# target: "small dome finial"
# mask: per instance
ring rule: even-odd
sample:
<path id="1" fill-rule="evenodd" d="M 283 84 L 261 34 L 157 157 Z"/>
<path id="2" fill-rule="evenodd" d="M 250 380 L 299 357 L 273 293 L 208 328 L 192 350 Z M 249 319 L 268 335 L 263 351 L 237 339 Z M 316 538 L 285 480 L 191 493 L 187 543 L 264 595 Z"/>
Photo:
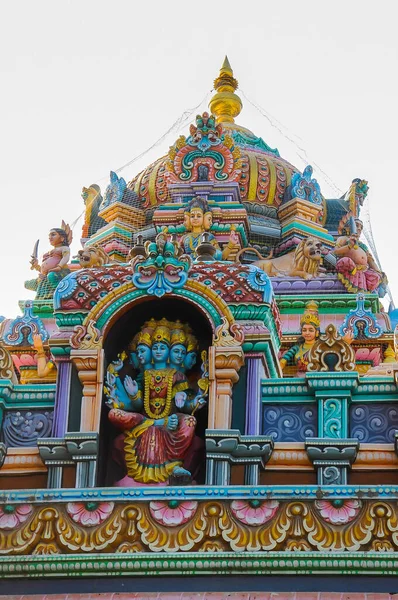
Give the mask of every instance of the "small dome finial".
<path id="1" fill-rule="evenodd" d="M 238 82 L 233 76 L 233 72 L 227 56 L 226 55 L 223 64 L 220 70 L 219 75 L 214 82 L 214 88 L 217 92 L 210 101 L 209 106 L 211 112 L 216 118 L 217 123 L 229 122 L 234 124 L 234 118 L 239 115 L 242 109 L 242 103 L 240 98 L 234 93 L 238 86 Z"/>

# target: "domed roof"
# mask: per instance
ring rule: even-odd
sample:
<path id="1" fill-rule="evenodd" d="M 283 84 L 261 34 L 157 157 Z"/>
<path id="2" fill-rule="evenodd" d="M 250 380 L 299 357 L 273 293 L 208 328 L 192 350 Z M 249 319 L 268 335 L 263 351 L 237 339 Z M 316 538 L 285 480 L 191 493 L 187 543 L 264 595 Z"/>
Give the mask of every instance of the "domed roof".
<path id="1" fill-rule="evenodd" d="M 239 173 L 235 180 L 239 183 L 241 201 L 277 208 L 283 201 L 286 189 L 290 184 L 292 175 L 299 170 L 280 156 L 278 151 L 269 147 L 260 137 L 256 137 L 252 132 L 234 122 L 235 117 L 240 113 L 242 106 L 240 98 L 234 93 L 238 85 L 227 58 L 226 58 L 214 85 L 216 93 L 210 101 L 209 106 L 216 123 L 220 136 L 227 136 L 233 140 L 234 147 L 239 149 L 240 158 Z M 135 177 L 128 185 L 141 199 L 146 209 L 171 201 L 168 189 L 168 170 L 169 156 L 163 156 L 150 165 Z"/>

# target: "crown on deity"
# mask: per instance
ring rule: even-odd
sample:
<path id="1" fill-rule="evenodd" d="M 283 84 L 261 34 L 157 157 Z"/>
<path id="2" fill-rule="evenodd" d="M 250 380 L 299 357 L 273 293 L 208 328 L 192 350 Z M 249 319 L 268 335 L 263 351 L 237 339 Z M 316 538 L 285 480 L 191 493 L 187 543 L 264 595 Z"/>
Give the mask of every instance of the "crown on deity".
<path id="1" fill-rule="evenodd" d="M 204 214 L 210 212 L 211 212 L 207 200 L 203 198 L 198 196 L 198 197 L 193 198 L 188 204 L 185 210 L 185 212 L 189 213 L 192 209 L 197 208 L 199 208 Z"/>
<path id="2" fill-rule="evenodd" d="M 196 338 L 191 334 L 187 333 L 186 336 L 186 341 L 187 353 L 194 352 L 198 351 L 198 343 Z"/>
<path id="3" fill-rule="evenodd" d="M 136 338 L 136 343 L 135 345 L 136 349 L 139 344 L 144 344 L 144 346 L 148 346 L 150 348 L 152 344 L 152 340 L 151 336 L 152 332 L 152 329 L 143 329 L 135 336 L 133 342 Z"/>
<path id="4" fill-rule="evenodd" d="M 305 311 L 303 315 L 300 320 L 300 325 L 308 324 L 313 325 L 316 329 L 320 329 L 320 322 L 318 310 L 318 303 L 314 301 L 309 301 L 306 305 Z"/>
<path id="5" fill-rule="evenodd" d="M 170 346 L 171 337 L 171 333 L 169 327 L 162 324 L 157 326 L 152 335 L 152 343 L 165 343 Z M 166 319 L 162 319 L 160 323 L 167 320 Z"/>
<path id="6" fill-rule="evenodd" d="M 178 344 L 181 344 L 185 346 L 187 345 L 187 339 L 185 334 L 183 330 L 181 329 L 176 329 L 171 332 L 171 346 Z"/>

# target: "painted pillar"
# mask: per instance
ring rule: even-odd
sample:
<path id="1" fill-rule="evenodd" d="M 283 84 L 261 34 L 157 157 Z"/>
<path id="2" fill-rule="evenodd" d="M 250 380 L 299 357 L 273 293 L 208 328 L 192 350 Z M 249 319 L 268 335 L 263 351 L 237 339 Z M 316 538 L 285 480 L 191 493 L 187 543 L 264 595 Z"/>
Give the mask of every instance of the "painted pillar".
<path id="1" fill-rule="evenodd" d="M 263 358 L 261 354 L 246 354 L 247 366 L 247 381 L 246 404 L 246 421 L 245 435 L 260 435 L 262 427 L 261 424 L 261 381 L 265 376 L 265 372 L 263 364 Z"/>
<path id="2" fill-rule="evenodd" d="M 209 408 L 208 429 L 230 429 L 232 422 L 232 394 L 233 386 L 239 379 L 238 371 L 244 363 L 244 354 L 241 346 L 235 346 L 223 347 L 213 346 L 209 348 L 209 378 L 210 382 L 209 399 Z"/>
<path id="3" fill-rule="evenodd" d="M 57 368 L 57 381 L 54 412 L 54 420 L 52 436 L 56 438 L 63 438 L 67 430 L 69 411 L 69 404 L 72 368 L 72 364 L 69 356 L 54 357 Z"/>
<path id="4" fill-rule="evenodd" d="M 99 432 L 100 424 L 102 395 L 104 358 L 103 350 L 71 350 L 71 358 L 77 369 L 79 379 L 83 387 L 83 392 L 81 409 L 80 432 Z"/>

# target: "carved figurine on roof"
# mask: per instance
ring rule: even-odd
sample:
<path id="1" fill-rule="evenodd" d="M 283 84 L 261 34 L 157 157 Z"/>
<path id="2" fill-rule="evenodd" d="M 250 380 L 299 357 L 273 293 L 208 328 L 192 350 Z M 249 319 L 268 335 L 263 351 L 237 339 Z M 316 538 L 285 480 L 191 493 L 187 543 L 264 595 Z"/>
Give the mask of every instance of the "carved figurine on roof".
<path id="1" fill-rule="evenodd" d="M 170 147 L 166 166 L 168 171 L 167 178 L 169 183 L 183 183 L 199 181 L 213 181 L 224 182 L 239 181 L 241 164 L 239 147 L 235 145 L 231 136 L 224 133 L 222 125 L 216 125 L 215 117 L 206 113 L 196 116 L 196 126 L 191 125 L 190 130 L 191 135 L 187 138 L 181 136 L 174 145 Z"/>
<path id="2" fill-rule="evenodd" d="M 374 259 L 370 253 L 367 247 L 360 239 L 363 228 L 362 221 L 348 214 L 341 224 L 342 235 L 337 239 L 335 248 L 333 252 L 337 259 L 336 266 L 338 277 L 346 288 L 348 292 L 356 293 L 361 292 L 374 292 L 379 291 L 384 296 L 387 280 L 386 275 L 380 271 Z"/>
<path id="3" fill-rule="evenodd" d="M 233 228 L 231 231 L 230 237 L 228 242 L 222 251 L 215 236 L 210 231 L 213 221 L 212 213 L 206 200 L 202 198 L 198 197 L 189 202 L 184 213 L 184 223 L 187 233 L 182 236 L 179 243 L 183 253 L 192 256 L 194 259 L 198 257 L 197 249 L 200 244 L 204 242 L 210 244 L 214 247 L 213 260 L 226 260 L 235 252 L 239 251 L 239 240 Z M 204 232 L 208 232 L 207 236 L 203 237 Z"/>
<path id="4" fill-rule="evenodd" d="M 180 322 L 171 322 L 164 318 L 159 321 L 152 319 L 146 323 L 132 341 L 128 355 L 124 351 L 107 369 L 105 393 L 110 407 L 109 420 L 124 433 L 116 439 L 114 457 L 117 462 L 126 468 L 127 475 L 118 485 L 166 484 L 171 478 L 178 483 L 191 481 L 192 467 L 195 463 L 193 456 L 201 446 L 200 440 L 195 440 L 196 419 L 193 414 L 205 404 L 208 388 L 206 353 L 202 353 L 202 377 L 198 380 L 198 392 L 191 389 L 186 374 L 196 362 L 198 346 L 189 326 Z M 134 380 L 127 374 L 122 381 L 120 373 L 127 362 L 133 365 L 138 372 Z"/>
<path id="5" fill-rule="evenodd" d="M 68 225 L 63 222 L 61 228 L 54 228 L 49 231 L 49 241 L 53 248 L 43 255 L 41 265 L 38 260 L 38 253 L 39 239 L 35 244 L 30 263 L 31 269 L 39 271 L 39 276 L 35 279 L 29 280 L 25 282 L 25 288 L 36 292 L 36 299 L 51 299 L 58 284 L 70 271 L 68 264 L 70 257 L 70 245 L 72 241 L 72 231 Z"/>

